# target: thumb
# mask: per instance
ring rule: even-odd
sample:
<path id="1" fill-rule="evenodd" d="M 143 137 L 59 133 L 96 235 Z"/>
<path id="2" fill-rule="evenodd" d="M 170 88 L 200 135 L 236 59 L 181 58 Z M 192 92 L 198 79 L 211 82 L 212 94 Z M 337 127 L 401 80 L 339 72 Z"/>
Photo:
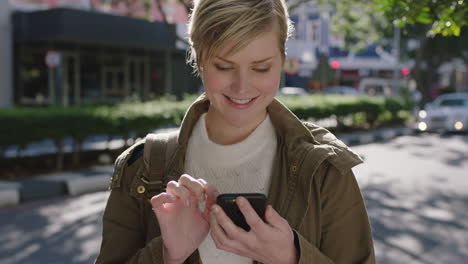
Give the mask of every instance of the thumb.
<path id="1" fill-rule="evenodd" d="M 272 227 L 280 229 L 282 227 L 286 224 L 287 224 L 287 221 L 279 215 L 275 209 L 270 205 L 268 205 L 265 212 L 265 218 L 268 224 L 270 224 Z"/>

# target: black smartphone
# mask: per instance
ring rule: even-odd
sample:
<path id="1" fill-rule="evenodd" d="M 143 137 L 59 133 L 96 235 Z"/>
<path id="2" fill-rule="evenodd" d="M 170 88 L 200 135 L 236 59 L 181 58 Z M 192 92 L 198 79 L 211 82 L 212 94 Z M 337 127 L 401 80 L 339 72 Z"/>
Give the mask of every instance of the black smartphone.
<path id="1" fill-rule="evenodd" d="M 217 203 L 224 211 L 229 218 L 238 226 L 242 228 L 247 231 L 249 231 L 250 227 L 247 223 L 242 213 L 238 207 L 236 203 L 236 198 L 239 196 L 246 198 L 257 213 L 264 222 L 265 220 L 264 216 L 266 208 L 266 196 L 261 193 L 227 193 L 218 195 L 217 199 Z"/>

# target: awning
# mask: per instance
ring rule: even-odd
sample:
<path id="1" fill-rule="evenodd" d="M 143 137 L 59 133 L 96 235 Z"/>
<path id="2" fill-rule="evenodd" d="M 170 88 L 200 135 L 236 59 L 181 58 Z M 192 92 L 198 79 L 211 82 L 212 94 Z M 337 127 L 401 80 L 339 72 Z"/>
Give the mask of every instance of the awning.
<path id="1" fill-rule="evenodd" d="M 13 29 L 15 42 L 30 41 L 43 41 L 60 42 L 82 44 L 95 44 L 138 48 L 161 49 L 175 49 L 175 39 L 168 26 L 163 23 L 157 22 L 153 22 L 121 16 L 112 15 L 89 11 L 61 8 L 47 10 L 30 12 L 18 11 L 13 14 Z"/>

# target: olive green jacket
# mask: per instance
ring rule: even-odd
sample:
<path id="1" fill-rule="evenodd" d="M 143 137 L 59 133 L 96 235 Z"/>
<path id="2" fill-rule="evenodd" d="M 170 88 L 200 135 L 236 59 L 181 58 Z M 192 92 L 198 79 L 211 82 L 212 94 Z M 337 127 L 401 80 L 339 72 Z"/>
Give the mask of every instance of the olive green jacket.
<path id="1" fill-rule="evenodd" d="M 268 106 L 268 112 L 276 130 L 278 143 L 274 172 L 268 196 L 268 201 L 290 225 L 295 232 L 298 241 L 297 245 L 300 256 L 299 263 L 375 263 L 372 235 L 364 202 L 351 168 L 362 162 L 361 158 L 353 152 L 326 130 L 309 123 L 303 123 L 276 99 Z M 111 192 L 103 217 L 103 239 L 100 252 L 96 262 L 100 264 L 115 263 L 163 263 L 162 256 L 163 244 L 156 218 L 148 201 L 159 190 L 152 190 L 141 180 L 144 173 L 143 157 L 135 158 L 135 149 L 142 148 L 140 142 L 126 150 L 116 161 L 115 171 L 111 183 Z M 182 123 L 175 152 L 171 159 L 166 162 L 166 174 L 169 180 L 177 179 L 184 171 L 184 160 L 189 138 L 193 128 L 202 113 L 206 112 L 210 102 L 202 95 L 189 109 Z M 189 264 L 202 263 L 197 250 L 184 262 Z"/>

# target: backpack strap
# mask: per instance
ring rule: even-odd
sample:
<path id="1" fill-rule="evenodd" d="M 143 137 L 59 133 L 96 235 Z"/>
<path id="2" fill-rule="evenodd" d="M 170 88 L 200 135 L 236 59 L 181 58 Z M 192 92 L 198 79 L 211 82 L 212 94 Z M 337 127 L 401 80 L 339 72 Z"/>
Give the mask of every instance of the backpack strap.
<path id="1" fill-rule="evenodd" d="M 165 177 L 167 163 L 175 152 L 176 146 L 177 148 L 178 131 L 176 132 L 167 133 L 149 134 L 147 135 L 145 141 L 143 157 L 146 178 L 141 178 L 151 189 L 155 188 L 157 192 L 161 192 L 165 190 L 166 186 Z"/>

